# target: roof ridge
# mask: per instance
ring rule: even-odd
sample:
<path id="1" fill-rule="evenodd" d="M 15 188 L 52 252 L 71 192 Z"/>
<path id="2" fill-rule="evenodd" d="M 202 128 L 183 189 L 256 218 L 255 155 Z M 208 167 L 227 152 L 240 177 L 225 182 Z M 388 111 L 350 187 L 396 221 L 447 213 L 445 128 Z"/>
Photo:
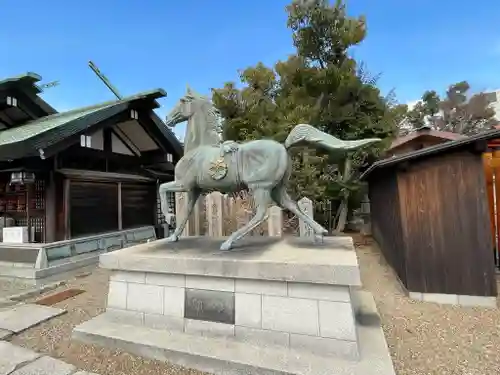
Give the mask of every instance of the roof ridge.
<path id="1" fill-rule="evenodd" d="M 138 99 L 156 95 L 160 97 L 166 96 L 166 90 L 159 88 L 155 89 L 142 92 L 116 100 L 111 100 L 104 102 L 87 106 L 75 108 L 68 111 L 60 112 L 54 114 L 30 121 L 20 126 L 31 124 L 35 122 L 40 122 L 49 121 L 57 118 L 61 116 L 64 116 L 96 109 L 104 108 L 111 105 L 114 105 Z"/>
<path id="2" fill-rule="evenodd" d="M 22 74 L 10 77 L 8 77 L 2 80 L 0 80 L 0 84 L 4 84 L 6 83 L 24 80 L 31 80 L 33 83 L 38 82 L 42 80 L 42 78 L 39 74 L 32 72 L 27 72 Z"/>

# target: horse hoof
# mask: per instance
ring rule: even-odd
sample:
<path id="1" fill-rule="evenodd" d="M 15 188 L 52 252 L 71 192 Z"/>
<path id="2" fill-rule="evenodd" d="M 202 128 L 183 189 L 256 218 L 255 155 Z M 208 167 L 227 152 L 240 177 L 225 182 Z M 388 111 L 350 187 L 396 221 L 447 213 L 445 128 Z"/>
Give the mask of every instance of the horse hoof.
<path id="1" fill-rule="evenodd" d="M 328 234 L 328 230 L 325 228 L 321 226 L 318 226 L 314 232 L 318 235 L 326 235 Z"/>
<path id="2" fill-rule="evenodd" d="M 223 243 L 220 248 L 221 251 L 227 251 L 231 249 L 232 243 L 227 241 Z"/>
<path id="3" fill-rule="evenodd" d="M 324 242 L 324 237 L 325 236 L 321 235 L 316 234 L 313 239 L 313 242 L 316 244 L 323 244 Z"/>
<path id="4" fill-rule="evenodd" d="M 314 235 L 319 236 L 324 236 L 328 235 L 328 230 L 327 230 L 324 228 L 318 228 L 312 232 L 314 232 Z"/>
<path id="5" fill-rule="evenodd" d="M 168 237 L 164 240 L 167 242 L 177 242 L 178 240 L 178 236 L 174 235 L 172 235 Z"/>

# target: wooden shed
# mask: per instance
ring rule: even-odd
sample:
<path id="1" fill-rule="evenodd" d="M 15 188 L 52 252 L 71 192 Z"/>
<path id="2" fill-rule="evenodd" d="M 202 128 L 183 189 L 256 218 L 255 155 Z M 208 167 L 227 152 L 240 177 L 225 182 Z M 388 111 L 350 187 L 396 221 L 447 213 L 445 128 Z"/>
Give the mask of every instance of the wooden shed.
<path id="1" fill-rule="evenodd" d="M 440 144 L 378 161 L 360 177 L 368 182 L 373 236 L 378 243 L 388 263 L 392 266 L 402 283 L 412 297 L 451 303 L 494 304 L 497 293 L 494 264 L 494 255 L 482 154 L 487 151 L 488 140 L 498 138 L 500 130 L 492 130 L 479 135 Z M 470 296 L 476 296 L 473 303 Z M 486 298 L 481 300 L 477 296 Z"/>

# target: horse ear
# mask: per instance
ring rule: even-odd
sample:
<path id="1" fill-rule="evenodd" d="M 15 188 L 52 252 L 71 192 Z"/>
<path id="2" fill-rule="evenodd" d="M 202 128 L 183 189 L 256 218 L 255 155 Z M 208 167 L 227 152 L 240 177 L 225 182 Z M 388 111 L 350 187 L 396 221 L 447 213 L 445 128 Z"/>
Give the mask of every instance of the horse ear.
<path id="1" fill-rule="evenodd" d="M 193 94 L 192 93 L 192 91 L 188 83 L 186 86 L 186 93 L 189 95 Z"/>

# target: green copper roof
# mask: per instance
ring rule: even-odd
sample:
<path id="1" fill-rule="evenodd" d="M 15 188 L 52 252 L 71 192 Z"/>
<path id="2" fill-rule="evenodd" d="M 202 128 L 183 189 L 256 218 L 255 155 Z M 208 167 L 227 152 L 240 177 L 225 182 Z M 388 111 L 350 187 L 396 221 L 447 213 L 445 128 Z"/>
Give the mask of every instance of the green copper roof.
<path id="1" fill-rule="evenodd" d="M 141 100 L 154 100 L 166 96 L 166 92 L 162 89 L 157 89 L 138 94 L 118 100 L 102 103 L 100 104 L 55 114 L 32 121 L 17 127 L 0 131 L 0 159 L 14 159 L 29 156 L 33 156 L 38 154 L 40 150 L 55 144 L 66 138 L 84 131 L 89 127 L 101 122 L 117 114 L 126 110 L 131 102 Z M 171 131 L 162 123 L 156 124 L 171 143 L 170 135 Z"/>
<path id="2" fill-rule="evenodd" d="M 101 106 L 85 109 L 76 110 L 68 112 L 56 114 L 39 119 L 18 127 L 13 128 L 0 131 L 0 146 L 23 141 L 35 136 L 56 128 L 65 125 L 70 122 L 84 117 L 90 114 L 101 111 L 114 105 L 115 104 L 108 104 L 110 105 Z"/>
<path id="3" fill-rule="evenodd" d="M 20 75 L 0 80 L 0 90 L 4 90 L 15 89 L 25 93 L 33 102 L 33 105 L 37 107 L 41 110 L 46 114 L 53 114 L 57 112 L 55 109 L 46 102 L 39 96 L 38 96 L 42 91 L 37 83 L 42 80 L 41 76 L 35 73 L 31 72 L 27 72 L 27 73 Z"/>
<path id="4" fill-rule="evenodd" d="M 0 80 L 0 86 L 5 84 L 23 81 L 29 82 L 33 83 L 41 81 L 42 77 L 39 75 L 35 73 L 31 72 L 27 72 L 27 73 L 20 75 L 12 77 L 7 78 L 2 80 Z"/>
<path id="5" fill-rule="evenodd" d="M 37 82 L 42 80 L 42 76 L 38 74 L 31 72 L 26 72 L 28 73 L 21 74 L 17 76 L 7 78 L 0 80 L 0 85 L 9 82 L 24 81 L 28 81 Z"/>

